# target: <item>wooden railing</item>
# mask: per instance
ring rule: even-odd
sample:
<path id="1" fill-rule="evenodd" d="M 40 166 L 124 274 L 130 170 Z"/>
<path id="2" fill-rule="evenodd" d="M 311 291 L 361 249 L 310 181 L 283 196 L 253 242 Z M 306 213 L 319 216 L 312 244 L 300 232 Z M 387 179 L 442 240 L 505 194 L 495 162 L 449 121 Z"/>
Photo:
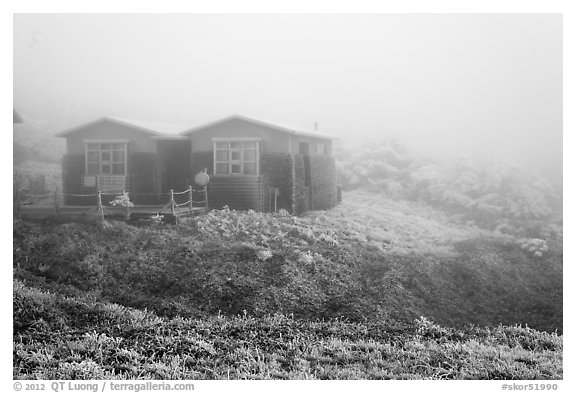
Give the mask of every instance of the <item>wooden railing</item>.
<path id="1" fill-rule="evenodd" d="M 176 223 L 179 217 L 201 213 L 205 213 L 209 210 L 207 188 L 195 189 L 191 185 L 186 190 L 179 192 L 170 189 L 168 193 L 156 195 L 170 196 L 167 204 L 154 205 L 109 206 L 103 202 L 103 196 L 116 197 L 126 194 L 130 198 L 141 194 L 125 192 L 113 193 L 99 191 L 91 194 L 61 193 L 58 188 L 53 192 L 41 194 L 24 193 L 15 189 L 14 202 L 14 216 L 18 218 L 24 218 L 54 219 L 59 222 L 62 217 L 79 216 L 94 216 L 97 222 L 103 222 L 106 215 L 118 215 L 123 209 L 127 212 L 126 216 L 135 216 L 144 217 L 154 215 L 171 215 Z M 84 206 L 67 206 L 62 204 L 63 197 L 88 198 L 94 198 L 92 203 Z"/>

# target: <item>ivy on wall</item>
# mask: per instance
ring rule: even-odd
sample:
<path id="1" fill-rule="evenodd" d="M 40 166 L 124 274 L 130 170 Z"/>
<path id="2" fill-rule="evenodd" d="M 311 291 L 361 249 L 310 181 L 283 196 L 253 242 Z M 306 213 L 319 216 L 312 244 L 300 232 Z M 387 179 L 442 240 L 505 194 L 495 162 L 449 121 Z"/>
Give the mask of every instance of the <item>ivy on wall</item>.
<path id="1" fill-rule="evenodd" d="M 294 167 L 293 172 L 294 181 L 293 200 L 293 212 L 298 215 L 310 210 L 310 188 L 306 186 L 305 159 L 307 158 L 302 155 L 296 154 L 293 158 Z"/>
<path id="2" fill-rule="evenodd" d="M 335 162 L 334 158 L 329 156 L 310 156 L 310 170 L 311 202 L 311 209 L 318 210 L 330 209 L 336 206 L 337 202 L 337 178 Z"/>
<path id="3" fill-rule="evenodd" d="M 288 154 L 274 153 L 262 154 L 260 162 L 261 174 L 263 178 L 264 201 L 264 211 L 274 211 L 274 202 L 275 188 L 278 192 L 276 198 L 276 210 L 284 209 L 293 213 L 293 158 Z"/>

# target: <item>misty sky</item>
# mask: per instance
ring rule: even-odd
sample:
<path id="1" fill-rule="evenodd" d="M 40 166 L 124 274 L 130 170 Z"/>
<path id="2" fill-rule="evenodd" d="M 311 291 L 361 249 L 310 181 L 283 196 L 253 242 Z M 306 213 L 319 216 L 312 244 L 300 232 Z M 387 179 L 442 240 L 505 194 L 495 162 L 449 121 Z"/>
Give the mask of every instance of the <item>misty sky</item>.
<path id="1" fill-rule="evenodd" d="M 417 151 L 455 155 L 510 156 L 522 165 L 538 170 L 558 186 L 562 180 L 562 15 L 556 14 L 314 15 L 218 15 L 51 14 L 21 15 L 14 16 L 14 104 L 25 118 L 73 125 L 106 114 L 151 121 L 195 125 L 234 113 L 311 128 L 316 120 L 321 131 L 346 139 L 377 133 L 394 136 Z"/>

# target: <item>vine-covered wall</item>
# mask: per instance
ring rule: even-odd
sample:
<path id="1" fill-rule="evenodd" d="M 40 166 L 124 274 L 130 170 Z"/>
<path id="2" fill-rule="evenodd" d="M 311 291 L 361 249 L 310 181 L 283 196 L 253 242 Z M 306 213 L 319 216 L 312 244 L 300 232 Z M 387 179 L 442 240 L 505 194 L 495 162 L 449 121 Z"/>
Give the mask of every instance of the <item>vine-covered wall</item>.
<path id="1" fill-rule="evenodd" d="M 294 186 L 293 193 L 293 213 L 298 215 L 310 210 L 310 188 L 306 184 L 305 161 L 305 157 L 296 153 L 293 157 L 294 168 L 293 169 Z"/>
<path id="2" fill-rule="evenodd" d="M 263 183 L 263 211 L 274 211 L 274 189 L 278 189 L 278 194 L 276 198 L 276 210 L 284 209 L 293 214 L 293 160 L 291 155 L 279 153 L 268 153 L 261 156 L 260 163 L 261 172 Z"/>
<path id="3" fill-rule="evenodd" d="M 316 210 L 323 210 L 335 207 L 337 203 L 337 179 L 335 161 L 333 157 L 316 155 L 308 157 L 310 161 L 310 165 L 311 209 Z"/>

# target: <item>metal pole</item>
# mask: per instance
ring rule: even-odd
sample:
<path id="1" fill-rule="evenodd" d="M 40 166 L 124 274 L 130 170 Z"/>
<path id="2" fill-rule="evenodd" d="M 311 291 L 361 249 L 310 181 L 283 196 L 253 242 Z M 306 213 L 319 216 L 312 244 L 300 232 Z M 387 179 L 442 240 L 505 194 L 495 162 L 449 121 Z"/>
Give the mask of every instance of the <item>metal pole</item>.
<path id="1" fill-rule="evenodd" d="M 207 213 L 209 209 L 208 201 L 208 197 L 207 186 L 204 186 L 204 194 L 205 212 Z"/>
<path id="2" fill-rule="evenodd" d="M 98 191 L 97 198 L 97 223 L 103 223 L 104 221 L 104 215 L 101 196 L 101 191 Z"/>
<path id="3" fill-rule="evenodd" d="M 190 203 L 189 210 L 192 214 L 193 210 L 193 194 L 192 187 L 193 186 L 189 185 L 189 193 Z"/>
<path id="4" fill-rule="evenodd" d="M 54 193 L 55 201 L 55 207 L 56 221 L 59 222 L 59 207 L 58 192 L 58 188 L 57 186 Z"/>

